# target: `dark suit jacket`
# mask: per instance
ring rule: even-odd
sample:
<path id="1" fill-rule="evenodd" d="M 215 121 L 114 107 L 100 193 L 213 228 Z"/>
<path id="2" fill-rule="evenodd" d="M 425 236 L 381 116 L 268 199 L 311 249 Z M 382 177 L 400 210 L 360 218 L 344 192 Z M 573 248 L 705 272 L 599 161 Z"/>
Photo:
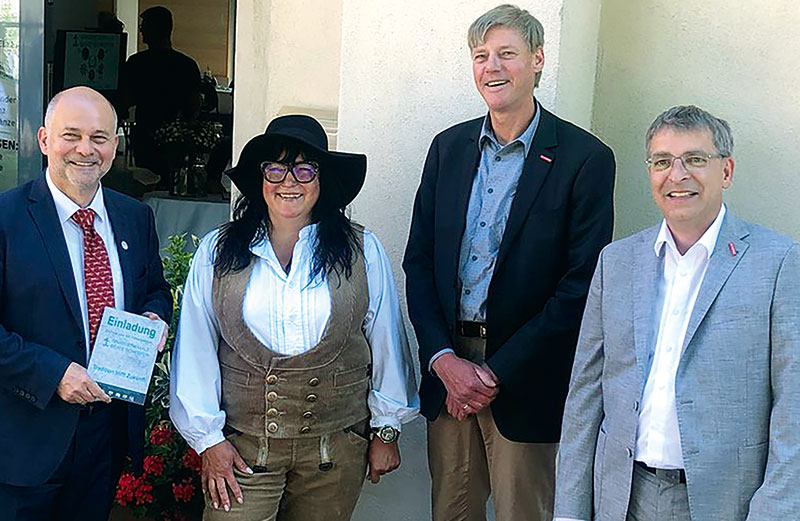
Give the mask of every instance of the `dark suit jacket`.
<path id="1" fill-rule="evenodd" d="M 75 431 L 79 414 L 79 406 L 62 401 L 54 391 L 71 361 L 86 366 L 85 340 L 78 298 L 67 247 L 54 203 L 43 176 L 0 195 L 0 412 L 0 483 L 23 486 L 43 484 L 53 473 L 66 452 Z M 137 314 L 150 310 L 169 322 L 171 315 L 171 294 L 163 277 L 153 216 L 148 206 L 105 188 L 104 198 L 117 246 L 123 277 L 126 310 Z M 128 430 L 127 413 L 142 418 L 143 408 L 113 401 L 115 454 L 121 456 Z M 140 447 L 143 443 L 143 421 L 133 433 Z M 121 246 L 122 240 L 128 244 L 127 250 Z"/>
<path id="2" fill-rule="evenodd" d="M 499 430 L 509 440 L 525 442 L 557 442 L 577 337 L 588 288 L 599 252 L 611 239 L 613 220 L 613 192 L 615 165 L 612 151 L 590 134 L 542 109 L 541 118 L 514 197 L 488 293 L 487 310 L 487 363 L 500 379 L 500 393 L 490 407 Z M 417 335 L 422 373 L 420 393 L 422 413 L 431 421 L 437 417 L 447 394 L 442 382 L 427 370 L 431 357 L 443 348 L 452 346 L 459 302 L 457 293 L 460 244 L 464 231 L 470 192 L 480 156 L 478 143 L 483 117 L 451 127 L 435 137 L 429 150 L 415 202 L 410 235 L 403 265 L 406 274 L 409 314 Z"/>

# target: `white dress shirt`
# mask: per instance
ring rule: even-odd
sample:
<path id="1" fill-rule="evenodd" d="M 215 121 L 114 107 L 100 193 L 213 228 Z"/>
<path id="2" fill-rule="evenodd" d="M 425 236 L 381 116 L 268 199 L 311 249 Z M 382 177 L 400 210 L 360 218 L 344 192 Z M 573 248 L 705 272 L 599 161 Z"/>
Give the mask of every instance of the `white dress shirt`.
<path id="1" fill-rule="evenodd" d="M 88 362 L 89 346 L 88 310 L 84 282 L 84 253 L 83 232 L 79 225 L 70 217 L 82 208 L 56 187 L 52 180 L 48 169 L 46 176 L 46 182 L 54 201 L 59 220 L 67 246 L 77 291 L 82 317 Z M 115 308 L 124 310 L 124 287 L 122 273 L 117 249 L 111 224 L 105 207 L 102 187 L 98 187 L 96 194 L 90 203 L 86 208 L 94 210 L 95 214 L 94 225 L 96 231 L 104 242 L 109 258 L 113 284 Z"/>
<path id="2" fill-rule="evenodd" d="M 675 391 L 675 379 L 680 359 L 682 346 L 697 296 L 717 241 L 726 210 L 723 204 L 716 218 L 697 242 L 688 249 L 684 255 L 680 255 L 670 230 L 664 220 L 654 245 L 654 253 L 658 257 L 664 254 L 663 269 L 658 285 L 659 310 L 656 314 L 658 333 L 651 369 L 643 393 L 638 425 L 635 459 L 651 467 L 663 469 L 684 469 L 677 415 Z M 577 519 L 558 517 L 553 521 L 585 521 Z"/>
<path id="3" fill-rule="evenodd" d="M 213 267 L 218 234 L 216 229 L 205 236 L 198 247 L 185 285 L 175 353 L 172 363 L 170 394 L 171 398 L 170 417 L 181 434 L 198 453 L 224 440 L 225 412 L 220 409 L 221 383 L 217 352 L 220 336 L 220 330 L 212 299 Z M 268 239 L 250 247 L 255 263 L 245 292 L 242 315 L 245 323 L 258 341 L 281 355 L 299 355 L 313 348 L 321 339 L 331 313 L 331 297 L 328 285 L 321 275 L 309 284 L 316 224 L 301 229 L 293 251 L 290 273 L 284 271 Z M 372 352 L 372 387 L 368 397 L 372 427 L 390 425 L 397 429 L 418 415 L 419 400 L 411 356 L 390 262 L 382 245 L 374 234 L 364 230 L 364 251 L 370 304 L 362 327 Z"/>
<path id="4" fill-rule="evenodd" d="M 691 315 L 712 254 L 716 244 L 725 213 L 723 204 L 716 218 L 699 240 L 682 255 L 678 251 L 673 237 L 664 220 L 654 245 L 655 255 L 660 258 L 663 251 L 663 271 L 659 283 L 659 299 L 661 306 L 658 318 L 658 333 L 651 369 L 644 388 L 639 415 L 635 459 L 655 468 L 670 469 L 680 469 L 684 468 L 676 406 L 675 383 L 682 347 Z"/>

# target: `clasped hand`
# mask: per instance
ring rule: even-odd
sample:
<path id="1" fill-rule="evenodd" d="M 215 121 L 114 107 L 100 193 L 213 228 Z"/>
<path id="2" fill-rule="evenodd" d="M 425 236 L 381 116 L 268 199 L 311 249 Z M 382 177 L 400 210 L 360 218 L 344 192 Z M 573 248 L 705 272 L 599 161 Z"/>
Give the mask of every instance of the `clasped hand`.
<path id="1" fill-rule="evenodd" d="M 478 365 L 465 359 L 460 358 L 451 353 L 447 353 L 434 360 L 433 369 L 445 386 L 447 393 L 445 404 L 448 413 L 459 421 L 465 420 L 469 414 L 474 414 L 484 409 L 492 402 L 499 392 L 497 378 L 487 365 Z"/>

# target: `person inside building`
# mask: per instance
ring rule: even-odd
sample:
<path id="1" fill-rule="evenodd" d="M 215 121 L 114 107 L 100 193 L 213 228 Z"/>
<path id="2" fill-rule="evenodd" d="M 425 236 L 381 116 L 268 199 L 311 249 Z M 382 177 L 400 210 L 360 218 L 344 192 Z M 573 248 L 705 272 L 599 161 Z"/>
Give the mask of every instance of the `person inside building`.
<path id="1" fill-rule="evenodd" d="M 168 167 L 159 151 L 154 134 L 162 126 L 177 119 L 185 120 L 194 118 L 199 112 L 201 104 L 200 89 L 201 75 L 197 64 L 194 59 L 172 48 L 173 17 L 171 12 L 163 6 L 155 6 L 142 11 L 140 29 L 143 41 L 148 48 L 129 57 L 122 71 L 122 89 L 124 94 L 125 110 L 131 106 L 135 107 L 135 124 L 131 137 L 135 160 L 138 167 L 147 168 L 162 176 L 162 188 L 168 186 Z"/>

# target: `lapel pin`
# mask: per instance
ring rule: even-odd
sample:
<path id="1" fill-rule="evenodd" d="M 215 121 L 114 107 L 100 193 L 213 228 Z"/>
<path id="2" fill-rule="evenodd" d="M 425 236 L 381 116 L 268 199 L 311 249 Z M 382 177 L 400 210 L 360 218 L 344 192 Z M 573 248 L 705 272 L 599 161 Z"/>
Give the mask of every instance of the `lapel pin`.
<path id="1" fill-rule="evenodd" d="M 735 257 L 737 256 L 737 252 L 733 243 L 731 242 L 728 243 L 728 248 L 732 256 Z"/>
<path id="2" fill-rule="evenodd" d="M 122 249 L 127 251 L 128 250 L 128 246 L 127 242 L 123 240 L 122 242 L 121 240 L 121 245 Z"/>
<path id="3" fill-rule="evenodd" d="M 545 161 L 545 162 L 552 163 L 553 159 L 549 157 L 544 155 L 545 154 L 540 154 L 539 158 Z"/>

